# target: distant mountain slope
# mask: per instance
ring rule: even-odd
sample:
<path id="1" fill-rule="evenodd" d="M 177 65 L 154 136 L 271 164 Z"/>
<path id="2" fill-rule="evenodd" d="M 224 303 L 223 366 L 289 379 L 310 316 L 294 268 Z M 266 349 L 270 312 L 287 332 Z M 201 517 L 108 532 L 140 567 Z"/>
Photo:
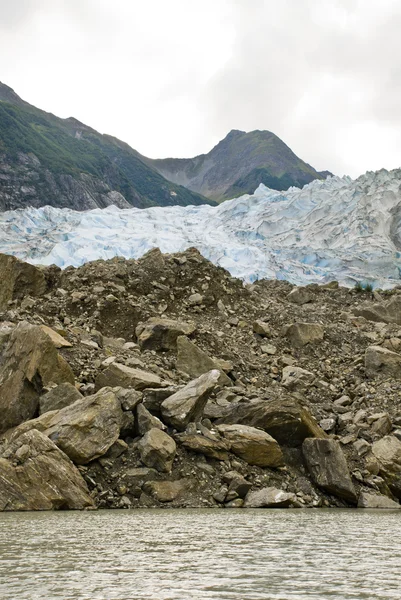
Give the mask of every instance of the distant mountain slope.
<path id="1" fill-rule="evenodd" d="M 0 211 L 30 206 L 39 207 L 47 204 L 56 207 L 67 207 L 79 210 L 101 208 L 114 204 L 122 208 L 180 205 L 197 205 L 211 202 L 197 193 L 168 181 L 157 171 L 143 161 L 138 153 L 126 144 L 113 137 L 101 134 L 73 118 L 62 119 L 38 109 L 24 101 L 9 87 L 0 82 Z"/>
<path id="2" fill-rule="evenodd" d="M 327 177 L 328 172 L 319 173 L 312 167 L 297 157 L 287 145 L 273 133 L 266 131 L 254 131 L 249 133 L 233 130 L 208 153 L 191 159 L 143 159 L 150 165 L 154 166 L 161 175 L 173 182 L 184 186 L 209 198 L 220 201 L 248 193 L 253 193 L 260 183 L 277 190 L 285 190 L 292 186 L 301 187 L 315 179 L 323 179 Z"/>

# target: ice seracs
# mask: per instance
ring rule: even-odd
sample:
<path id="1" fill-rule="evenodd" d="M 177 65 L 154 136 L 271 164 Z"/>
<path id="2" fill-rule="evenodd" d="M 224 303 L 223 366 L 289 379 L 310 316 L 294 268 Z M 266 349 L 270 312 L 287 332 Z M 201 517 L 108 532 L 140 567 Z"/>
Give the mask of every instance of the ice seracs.
<path id="1" fill-rule="evenodd" d="M 117 255 L 136 259 L 153 247 L 159 247 L 162 252 L 178 252 L 195 245 L 206 258 L 230 270 L 231 274 L 247 281 L 263 278 L 287 279 L 293 283 L 323 282 L 333 279 L 352 286 L 355 281 L 369 281 L 381 287 L 390 287 L 400 282 L 401 260 L 401 170 L 383 171 L 369 172 L 355 180 L 348 177 L 332 177 L 323 181 L 316 180 L 302 189 L 292 188 L 284 192 L 269 189 L 261 184 L 254 194 L 227 201 L 218 206 L 158 207 L 142 210 L 111 207 L 83 212 L 48 207 L 11 211 L 0 214 L 0 252 L 8 253 L 33 263 L 79 266 L 90 260 L 111 258 Z"/>

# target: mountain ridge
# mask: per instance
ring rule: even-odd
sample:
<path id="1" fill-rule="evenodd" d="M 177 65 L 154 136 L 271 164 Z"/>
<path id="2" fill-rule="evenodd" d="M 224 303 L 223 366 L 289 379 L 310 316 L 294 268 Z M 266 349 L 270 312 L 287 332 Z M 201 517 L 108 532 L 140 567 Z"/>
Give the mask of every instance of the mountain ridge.
<path id="1" fill-rule="evenodd" d="M 260 183 L 277 190 L 282 191 L 294 186 L 302 187 L 315 179 L 325 179 L 330 172 L 318 172 L 310 165 L 297 157 L 293 151 L 274 133 L 264 130 L 256 130 L 249 132 L 233 129 L 209 152 L 192 158 L 176 159 L 172 158 L 160 159 L 150 159 L 143 157 L 144 161 L 157 169 L 159 173 L 174 183 L 183 185 L 216 201 L 221 201 L 249 193 L 253 193 Z"/>
<path id="2" fill-rule="evenodd" d="M 167 181 L 153 168 L 142 161 L 138 152 L 116 138 L 102 134 L 72 117 L 62 119 L 39 109 L 22 100 L 9 86 L 0 83 L 0 210 L 8 210 L 30 206 L 37 207 L 48 205 L 61 208 L 66 207 L 78 210 L 102 208 L 113 204 L 121 208 L 135 207 L 142 208 L 154 206 L 213 204 L 213 202 L 196 193 Z"/>

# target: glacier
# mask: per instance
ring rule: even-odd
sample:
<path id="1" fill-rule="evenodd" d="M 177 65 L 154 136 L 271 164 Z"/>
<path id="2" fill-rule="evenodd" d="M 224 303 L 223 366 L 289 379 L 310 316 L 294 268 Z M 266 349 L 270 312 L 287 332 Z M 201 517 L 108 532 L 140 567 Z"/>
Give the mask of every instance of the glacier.
<path id="1" fill-rule="evenodd" d="M 79 266 L 88 261 L 115 257 L 138 258 L 155 246 L 165 253 L 178 252 L 194 246 L 210 261 L 225 268 L 234 276 L 250 282 L 263 278 L 285 279 L 295 284 L 320 283 L 336 280 L 345 285 L 354 285 L 356 281 L 372 283 L 375 287 L 390 288 L 401 283 L 401 169 L 390 171 L 383 169 L 376 172 L 369 172 L 354 180 L 349 177 L 331 177 L 323 181 L 316 180 L 301 189 L 293 187 L 283 192 L 270 189 L 261 184 L 254 194 L 241 196 L 217 206 L 157 207 L 146 209 L 120 209 L 114 206 L 82 212 L 46 206 L 38 209 L 28 208 L 0 213 L 0 252 L 10 254 L 33 264 L 55 264 L 61 267 Z"/>

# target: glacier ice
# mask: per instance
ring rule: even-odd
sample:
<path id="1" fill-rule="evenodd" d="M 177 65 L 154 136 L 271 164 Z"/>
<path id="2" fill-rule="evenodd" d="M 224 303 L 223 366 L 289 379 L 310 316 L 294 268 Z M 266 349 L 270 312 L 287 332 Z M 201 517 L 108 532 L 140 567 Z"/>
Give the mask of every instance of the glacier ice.
<path id="1" fill-rule="evenodd" d="M 91 260 L 117 257 L 138 258 L 151 248 L 158 247 L 164 252 L 178 252 L 194 245 L 207 258 L 248 282 L 263 278 L 285 279 L 297 284 L 337 280 L 346 285 L 353 285 L 358 279 L 386 289 L 401 282 L 401 170 L 383 171 L 369 172 L 355 180 L 348 177 L 332 177 L 324 181 L 314 181 L 302 189 L 294 188 L 281 192 L 269 189 L 261 184 L 253 195 L 245 195 L 217 206 L 157 207 L 146 209 L 119 209 L 114 206 L 82 212 L 49 207 L 21 209 L 0 214 L 0 252 L 11 254 L 34 264 L 56 264 L 63 268 L 70 265 L 77 266 Z"/>

